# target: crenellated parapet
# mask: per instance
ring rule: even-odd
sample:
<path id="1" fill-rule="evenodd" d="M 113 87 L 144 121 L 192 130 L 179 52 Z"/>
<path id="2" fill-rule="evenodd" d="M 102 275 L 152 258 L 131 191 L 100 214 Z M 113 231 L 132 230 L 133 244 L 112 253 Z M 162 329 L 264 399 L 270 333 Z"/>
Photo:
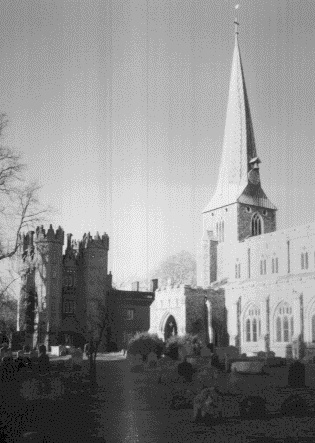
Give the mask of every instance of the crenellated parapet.
<path id="1" fill-rule="evenodd" d="M 39 227 L 39 226 L 36 228 L 34 241 L 37 243 L 38 242 L 51 242 L 58 243 L 62 245 L 64 244 L 64 233 L 63 229 L 59 226 L 58 229 L 54 230 L 51 224 L 50 225 L 50 226 L 46 233 L 46 231 L 43 226 L 43 225 Z"/>
<path id="2" fill-rule="evenodd" d="M 96 235 L 94 237 L 94 238 L 90 235 L 90 231 L 88 234 L 84 234 L 82 239 L 80 243 L 80 249 L 98 248 L 99 249 L 109 250 L 109 238 L 108 234 L 104 233 L 101 237 L 97 231 Z"/>

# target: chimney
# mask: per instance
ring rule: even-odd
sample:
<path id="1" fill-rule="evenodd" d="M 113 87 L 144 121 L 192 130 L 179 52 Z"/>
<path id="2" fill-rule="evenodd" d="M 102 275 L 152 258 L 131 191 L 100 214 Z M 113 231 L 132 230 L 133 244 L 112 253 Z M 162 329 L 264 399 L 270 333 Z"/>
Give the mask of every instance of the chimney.
<path id="1" fill-rule="evenodd" d="M 132 291 L 139 291 L 139 281 L 135 281 L 137 282 L 133 282 L 132 285 Z"/>
<path id="2" fill-rule="evenodd" d="M 152 279 L 150 283 L 150 292 L 155 292 L 158 288 L 158 279 Z"/>

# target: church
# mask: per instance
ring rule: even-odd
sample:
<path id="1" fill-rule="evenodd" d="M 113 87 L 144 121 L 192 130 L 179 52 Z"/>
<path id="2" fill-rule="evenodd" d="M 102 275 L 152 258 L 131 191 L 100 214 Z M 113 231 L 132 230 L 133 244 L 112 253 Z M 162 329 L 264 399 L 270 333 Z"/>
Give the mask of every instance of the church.
<path id="1" fill-rule="evenodd" d="M 229 344 L 237 347 L 242 354 L 253 355 L 260 351 L 273 351 L 278 356 L 299 358 L 315 353 L 315 223 L 279 231 L 276 230 L 277 209 L 264 192 L 262 185 L 263 179 L 260 175 L 259 166 L 261 162 L 256 144 L 239 45 L 238 24 L 236 19 L 235 24 L 235 44 L 232 65 L 222 155 L 217 184 L 214 194 L 203 212 L 203 228 L 202 243 L 198 260 L 198 286 L 224 292 L 229 340 Z"/>

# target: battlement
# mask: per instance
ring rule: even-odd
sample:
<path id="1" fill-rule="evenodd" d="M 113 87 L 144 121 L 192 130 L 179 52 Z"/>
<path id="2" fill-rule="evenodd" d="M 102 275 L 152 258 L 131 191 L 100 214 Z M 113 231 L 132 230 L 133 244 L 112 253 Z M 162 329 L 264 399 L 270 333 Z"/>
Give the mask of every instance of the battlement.
<path id="1" fill-rule="evenodd" d="M 47 229 L 47 233 L 43 226 L 43 225 L 39 227 L 39 226 L 36 228 L 34 241 L 37 243 L 38 242 L 52 242 L 59 243 L 63 245 L 64 243 L 64 233 L 63 229 L 59 226 L 57 230 L 55 231 L 50 223 L 50 226 L 48 230 Z"/>
<path id="2" fill-rule="evenodd" d="M 94 248 L 103 249 L 108 251 L 109 247 L 109 237 L 105 232 L 101 237 L 97 231 L 96 235 L 94 237 L 94 238 L 90 235 L 90 231 L 88 234 L 84 234 L 83 237 L 82 241 L 80 243 L 81 248 L 83 249 Z"/>

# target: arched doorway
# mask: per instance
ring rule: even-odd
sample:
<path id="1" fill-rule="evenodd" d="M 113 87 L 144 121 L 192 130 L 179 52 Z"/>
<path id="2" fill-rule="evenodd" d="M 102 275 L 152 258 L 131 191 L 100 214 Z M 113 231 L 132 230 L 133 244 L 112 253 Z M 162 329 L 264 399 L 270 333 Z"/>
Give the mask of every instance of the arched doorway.
<path id="1" fill-rule="evenodd" d="M 177 335 L 177 326 L 175 318 L 171 315 L 167 318 L 164 329 L 164 341 L 165 341 L 170 337 L 176 335 Z"/>

